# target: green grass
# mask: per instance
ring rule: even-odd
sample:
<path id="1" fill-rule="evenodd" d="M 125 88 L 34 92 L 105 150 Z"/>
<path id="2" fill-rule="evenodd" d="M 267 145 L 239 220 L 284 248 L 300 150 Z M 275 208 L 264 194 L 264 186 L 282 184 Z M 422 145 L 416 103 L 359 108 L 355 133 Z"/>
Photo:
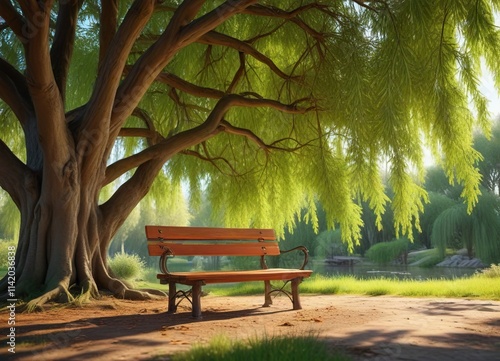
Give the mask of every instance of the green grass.
<path id="1" fill-rule="evenodd" d="M 491 267 L 469 277 L 450 279 L 406 280 L 401 280 L 389 278 L 359 279 L 353 276 L 345 276 L 327 277 L 319 275 L 315 275 L 303 281 L 300 287 L 301 294 L 332 294 L 355 295 L 367 295 L 374 296 L 387 295 L 417 297 L 463 297 L 496 300 L 500 300 L 500 265 L 492 265 Z M 237 296 L 262 294 L 264 290 L 263 282 L 245 282 L 234 284 L 220 284 L 204 286 L 203 290 L 218 296 Z M 157 282 L 141 282 L 138 287 L 145 288 L 153 288 L 167 291 L 168 287 Z"/>
<path id="2" fill-rule="evenodd" d="M 232 341 L 223 336 L 217 336 L 206 346 L 196 346 L 186 352 L 174 354 L 171 359 L 174 361 L 231 361 L 235 360 L 242 361 L 249 360 L 272 361 L 287 361 L 291 360 L 298 361 L 320 360 L 325 361 L 348 361 L 352 358 L 328 350 L 327 345 L 316 337 L 312 336 L 289 336 L 267 337 L 260 339 L 253 339 L 246 341 Z M 151 360 L 161 359 L 162 355 Z"/>
<path id="3" fill-rule="evenodd" d="M 490 277 L 479 275 L 466 278 L 427 280 L 423 281 L 409 280 L 397 280 L 385 278 L 365 280 L 356 278 L 352 276 L 332 277 L 323 277 L 318 275 L 304 281 L 300 286 L 300 294 L 324 294 L 363 295 L 376 296 L 387 295 L 417 297 L 466 297 L 495 300 L 500 300 L 500 277 Z M 218 296 L 239 296 L 260 294 L 264 292 L 263 282 L 246 282 L 229 285 L 225 284 L 204 286 L 203 290 Z M 150 282 L 140 282 L 140 288 L 153 288 L 168 291 L 168 286 Z"/>
<path id="4" fill-rule="evenodd" d="M 384 295 L 408 296 L 429 297 L 471 297 L 496 300 L 500 300 L 500 279 L 496 278 L 490 278 L 477 275 L 471 277 L 448 280 L 443 279 L 437 280 L 427 280 L 423 281 L 409 280 L 379 279 L 361 280 L 354 277 L 349 277 L 329 278 L 317 276 L 301 285 L 301 293 L 307 293 L 330 294 L 329 290 L 336 290 L 336 294 Z"/>

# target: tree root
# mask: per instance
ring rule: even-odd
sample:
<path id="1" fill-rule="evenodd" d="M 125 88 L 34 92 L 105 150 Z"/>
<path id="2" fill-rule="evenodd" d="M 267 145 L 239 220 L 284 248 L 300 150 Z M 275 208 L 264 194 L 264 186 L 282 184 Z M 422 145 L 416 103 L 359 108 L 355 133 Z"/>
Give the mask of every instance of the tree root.
<path id="1" fill-rule="evenodd" d="M 108 291 L 116 298 L 132 300 L 141 300 L 162 299 L 167 297 L 166 293 L 162 291 L 154 289 L 134 289 L 120 280 L 116 279 L 110 278 L 110 286 L 107 290 L 103 289 L 99 293 L 94 282 L 89 281 L 82 285 L 79 292 L 75 292 L 71 293 L 68 288 L 61 284 L 39 296 L 25 303 L 21 303 L 17 307 L 20 312 L 36 312 L 43 311 L 46 304 L 52 301 L 62 304 L 71 304 L 79 306 L 101 297 L 103 291 Z"/>
<path id="2" fill-rule="evenodd" d="M 158 296 L 161 298 L 169 297 L 167 293 L 160 290 L 154 289 L 138 289 L 138 291 L 145 292 L 154 296 Z"/>
<path id="3" fill-rule="evenodd" d="M 124 281 L 108 276 L 106 289 L 110 291 L 116 298 L 134 300 L 141 300 L 160 299 L 166 297 L 165 293 L 158 290 L 146 289 L 142 290 L 138 289 L 134 289 L 133 286 L 128 284 Z"/>
<path id="4" fill-rule="evenodd" d="M 74 302 L 75 298 L 71 295 L 67 288 L 62 285 L 60 285 L 55 288 L 32 300 L 21 306 L 21 311 L 30 312 L 43 311 L 43 306 L 47 303 L 51 301 L 58 300 L 59 302 L 68 303 Z"/>

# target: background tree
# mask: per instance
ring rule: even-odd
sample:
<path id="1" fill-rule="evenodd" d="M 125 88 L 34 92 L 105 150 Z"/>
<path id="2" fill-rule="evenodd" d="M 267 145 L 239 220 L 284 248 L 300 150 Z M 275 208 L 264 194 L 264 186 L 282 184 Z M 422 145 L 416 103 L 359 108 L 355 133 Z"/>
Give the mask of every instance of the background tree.
<path id="1" fill-rule="evenodd" d="M 493 16 L 500 6 L 497 1 L 362 1 L 230 0 L 226 1 L 176 0 L 164 2 L 152 0 L 68 1 L 0 0 L 0 91 L 2 122 L 0 148 L 0 184 L 20 210 L 21 222 L 17 253 L 16 296 L 31 298 L 30 308 L 63 295 L 71 299 L 70 286 L 76 286 L 85 297 L 97 295 L 100 289 L 109 289 L 119 297 L 144 298 L 150 295 L 130 289 L 110 274 L 105 260 L 112 237 L 148 191 L 157 176 L 166 178 L 173 184 L 188 183 L 193 204 L 199 203 L 204 192 L 226 225 L 270 226 L 281 232 L 303 206 L 319 201 L 326 211 L 328 228 L 339 225 L 344 239 L 350 246 L 359 239 L 362 224 L 359 200 L 367 201 L 379 222 L 388 202 L 379 172 L 380 157 L 387 159 L 394 198 L 391 203 L 397 232 L 410 234 L 426 199 L 425 190 L 410 175 L 410 169 L 423 170 L 422 134 L 436 153 L 443 152 L 446 175 L 462 184 L 470 210 L 479 194 L 479 174 L 474 165 L 479 156 L 472 147 L 472 129 L 477 124 L 487 130 L 489 118 L 485 100 L 478 88 L 478 73 L 483 59 L 500 85 L 498 56 L 500 43 Z M 127 149 L 125 157 L 115 161 L 112 155 L 117 146 Z M 119 182 L 103 201 L 101 192 L 113 181 Z M 471 99 L 476 112 L 468 109 Z M 6 292 L 6 278 L 0 286 Z"/>
<path id="2" fill-rule="evenodd" d="M 439 251 L 443 258 L 447 247 L 458 248 L 463 247 L 467 249 L 468 255 L 471 258 L 475 256 L 486 264 L 500 261 L 500 199 L 494 194 L 486 190 L 481 195 L 478 203 L 471 214 L 468 214 L 465 204 L 457 204 L 441 212 L 434 222 L 431 236 L 432 242 Z"/>
<path id="3" fill-rule="evenodd" d="M 483 187 L 500 196 L 500 119 L 497 119 L 493 127 L 491 137 L 487 137 L 483 134 L 477 134 L 474 138 L 474 148 L 481 153 L 482 157 L 478 164 L 482 178 L 481 182 Z"/>
<path id="4" fill-rule="evenodd" d="M 460 202 L 443 194 L 431 191 L 429 191 L 429 203 L 425 204 L 424 211 L 420 219 L 422 232 L 421 230 L 416 237 L 420 241 L 422 245 L 429 249 L 433 247 L 431 237 L 434 224 L 435 221 L 442 212 L 450 208 L 455 206 Z"/>

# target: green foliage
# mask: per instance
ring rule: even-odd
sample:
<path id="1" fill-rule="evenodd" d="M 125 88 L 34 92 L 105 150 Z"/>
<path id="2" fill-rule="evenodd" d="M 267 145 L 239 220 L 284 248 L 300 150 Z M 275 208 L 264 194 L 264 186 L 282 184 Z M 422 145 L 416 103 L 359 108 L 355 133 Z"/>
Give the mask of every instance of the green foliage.
<path id="1" fill-rule="evenodd" d="M 314 255 L 317 257 L 326 258 L 330 258 L 334 256 L 346 256 L 350 254 L 346 245 L 341 239 L 341 230 L 336 230 L 334 231 L 324 231 L 320 233 L 316 239 L 316 246 Z"/>
<path id="2" fill-rule="evenodd" d="M 150 224 L 162 225 L 185 226 L 189 224 L 191 215 L 188 209 L 188 204 L 183 194 L 181 186 L 172 184 L 164 174 L 162 174 L 156 178 L 151 191 L 146 196 L 132 212 L 114 237 L 108 251 L 110 255 L 125 252 L 137 255 L 146 260 L 149 266 L 155 266 L 158 260 L 148 257 L 144 226 Z"/>
<path id="3" fill-rule="evenodd" d="M 394 261 L 399 257 L 405 254 L 408 250 L 409 241 L 405 238 L 401 238 L 388 242 L 384 242 L 378 243 L 374 245 L 366 252 L 366 256 L 369 260 L 378 264 L 387 264 Z"/>
<path id="4" fill-rule="evenodd" d="M 426 257 L 422 262 L 420 262 L 418 266 L 424 268 L 431 268 L 435 266 L 439 263 L 443 261 L 443 257 L 437 254 Z"/>
<path id="5" fill-rule="evenodd" d="M 480 161 L 478 165 L 482 176 L 481 184 L 491 192 L 495 193 L 498 195 L 500 191 L 500 119 L 497 119 L 492 130 L 492 136 L 489 138 L 482 134 L 478 134 L 474 139 L 474 148 L 480 152 L 483 158 Z"/>
<path id="6" fill-rule="evenodd" d="M 422 232 L 417 235 L 417 237 L 421 242 L 424 245 L 428 248 L 431 248 L 432 244 L 431 240 L 431 236 L 434 223 L 438 216 L 444 211 L 456 205 L 457 201 L 444 194 L 438 193 L 433 191 L 429 191 L 429 203 L 425 205 L 424 211 L 421 217 L 421 224 Z M 426 184 L 427 187 L 427 181 Z"/>
<path id="7" fill-rule="evenodd" d="M 158 284 L 157 273 L 158 275 L 159 271 L 157 268 L 149 268 L 149 267 L 144 269 L 141 279 L 145 282 L 156 284 Z"/>
<path id="8" fill-rule="evenodd" d="M 116 254 L 114 257 L 110 258 L 108 263 L 109 267 L 116 276 L 121 279 L 126 280 L 134 280 L 142 276 L 144 272 L 144 263 L 138 255 L 134 254 Z"/>
<path id="9" fill-rule="evenodd" d="M 5 270 L 3 269 L 7 269 L 8 265 L 8 253 L 12 250 L 10 249 L 15 249 L 17 246 L 17 241 L 13 240 L 6 240 L 0 239 L 0 269 Z"/>
<path id="10" fill-rule="evenodd" d="M 421 250 L 417 252 L 412 252 L 408 254 L 408 264 L 412 266 L 417 266 L 423 268 L 432 268 L 437 264 L 443 261 L 444 257 L 441 256 L 436 248 L 431 248 L 433 249 Z"/>
<path id="11" fill-rule="evenodd" d="M 159 224 L 169 224 L 164 214 L 164 209 L 184 211 L 176 200 L 181 184 L 187 184 L 192 209 L 199 209 L 204 194 L 225 226 L 272 227 L 282 236 L 296 224 L 296 217 L 302 209 L 318 202 L 324 206 L 326 229 L 340 228 L 342 238 L 351 253 L 362 237 L 363 202 L 372 209 L 375 226 L 380 230 L 386 210 L 392 211 L 395 236 L 413 237 L 413 231 L 420 228 L 419 216 L 428 200 L 423 184 L 424 145 L 430 146 L 441 160 L 447 181 L 459 183 L 468 213 L 478 201 L 480 174 L 476 166 L 481 156 L 473 147 L 473 130 L 478 126 L 488 135 L 490 118 L 478 79 L 483 66 L 491 71 L 500 89 L 500 33 L 495 21 L 499 2 L 483 0 L 429 1 L 404 0 L 375 2 L 366 7 L 357 5 L 352 1 L 331 1 L 308 7 L 313 1 L 287 1 L 273 2 L 280 10 L 269 9 L 269 14 L 298 14 L 290 21 L 285 21 L 286 16 L 254 16 L 244 12 L 217 25 L 217 31 L 234 40 L 233 47 L 199 41 L 179 47 L 171 61 L 162 64 L 163 74 L 179 77 L 197 91 L 188 91 L 158 82 L 134 84 L 134 91 L 144 85 L 148 87 L 137 108 L 143 110 L 154 126 L 149 127 L 168 143 L 171 137 L 206 122 L 220 99 L 216 96 L 197 96 L 198 90 L 210 90 L 214 93 L 237 94 L 248 100 L 267 99 L 288 105 L 285 112 L 270 107 L 234 106 L 221 116 L 236 129 L 244 130 L 245 136 L 219 125 L 217 134 L 168 159 L 147 203 L 157 200 L 155 205 L 141 207 L 141 223 L 143 214 L 157 215 Z M 77 22 L 76 37 L 64 107 L 69 111 L 87 103 L 94 94 L 99 48 L 99 6 L 84 3 Z M 154 43 L 166 28 L 173 15 L 170 5 L 158 8 L 136 41 L 126 63 L 131 68 Z M 12 110 L 2 103 L 0 136 L 21 160 L 25 158 L 23 132 Z M 0 56 L 21 74 L 27 73 L 23 44 L 8 26 L 0 35 Z M 145 151 L 138 158 L 148 153 L 149 144 L 138 136 L 115 142 L 116 159 Z M 119 249 L 124 239 L 144 240 L 130 223 L 118 236 L 111 253 Z M 132 177 L 135 171 L 130 171 L 102 192 L 102 199 L 108 199 L 119 185 Z M 381 160 L 387 164 L 389 185 L 395 195 L 389 200 L 379 167 Z M 195 18 L 201 18 L 221 3 L 207 1 Z M 121 1 L 119 8 L 118 27 L 129 8 L 131 1 Z M 310 207 L 310 220 L 316 232 L 319 220 L 314 207 Z M 132 116 L 124 125 L 132 127 L 145 126 Z M 123 99 L 134 100 L 134 94 L 125 94 Z M 270 7 L 271 2 L 262 1 L 259 6 Z M 235 82 L 240 66 L 244 73 Z M 128 250 L 140 253 L 136 244 Z M 55 20 L 57 12 L 56 6 L 52 11 Z"/>
<path id="12" fill-rule="evenodd" d="M 263 338 L 257 338 L 246 341 L 232 341 L 228 338 L 224 336 L 215 337 L 207 346 L 195 346 L 189 351 L 182 353 L 174 354 L 171 360 L 178 361 L 215 361 L 250 360 L 275 361 L 287 361 L 291 360 L 298 361 L 320 360 L 329 361 L 346 361 L 351 359 L 339 353 L 330 351 L 325 343 L 319 340 L 316 336 L 311 335 L 309 336 L 266 336 Z"/>
<path id="13" fill-rule="evenodd" d="M 485 263 L 492 263 L 500 261 L 500 199 L 496 196 L 488 191 L 484 191 L 480 198 L 478 203 L 470 215 L 467 211 L 467 207 L 463 204 L 459 204 L 445 210 L 437 217 L 434 223 L 432 231 L 432 242 L 438 249 L 442 258 L 445 255 L 446 247 L 455 246 L 455 248 L 466 247 L 471 257 L 473 253 Z"/>

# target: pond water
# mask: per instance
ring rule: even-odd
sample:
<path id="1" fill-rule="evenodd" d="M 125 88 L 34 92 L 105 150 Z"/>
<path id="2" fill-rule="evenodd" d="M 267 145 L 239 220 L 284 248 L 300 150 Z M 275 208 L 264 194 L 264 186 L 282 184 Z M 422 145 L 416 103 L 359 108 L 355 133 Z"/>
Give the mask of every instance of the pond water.
<path id="1" fill-rule="evenodd" d="M 389 265 L 385 266 L 361 264 L 357 264 L 353 266 L 334 266 L 325 264 L 323 261 L 312 261 L 312 267 L 313 271 L 325 276 L 354 276 L 361 279 L 386 278 L 422 280 L 429 279 L 449 279 L 467 277 L 472 275 L 478 271 L 474 268 L 442 267 L 422 268 L 421 267 L 404 265 Z"/>

